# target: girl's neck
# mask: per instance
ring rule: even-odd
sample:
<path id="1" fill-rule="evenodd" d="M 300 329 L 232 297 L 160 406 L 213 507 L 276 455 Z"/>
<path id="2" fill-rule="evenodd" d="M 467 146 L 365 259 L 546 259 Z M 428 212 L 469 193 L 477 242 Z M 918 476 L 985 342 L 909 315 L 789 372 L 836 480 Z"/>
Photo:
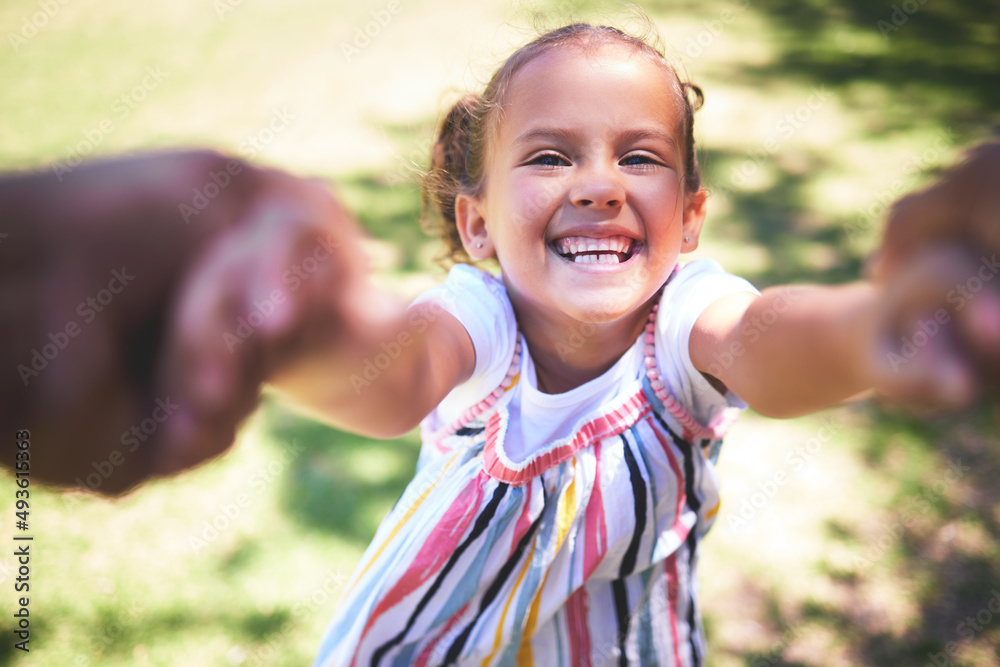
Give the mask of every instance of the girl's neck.
<path id="1" fill-rule="evenodd" d="M 564 393 L 600 376 L 611 368 L 635 342 L 645 326 L 652 302 L 626 317 L 614 322 L 601 324 L 577 323 L 559 326 L 552 322 L 536 317 L 522 317 L 515 306 L 519 328 L 528 346 L 536 371 L 538 389 L 544 393 L 553 394 Z"/>

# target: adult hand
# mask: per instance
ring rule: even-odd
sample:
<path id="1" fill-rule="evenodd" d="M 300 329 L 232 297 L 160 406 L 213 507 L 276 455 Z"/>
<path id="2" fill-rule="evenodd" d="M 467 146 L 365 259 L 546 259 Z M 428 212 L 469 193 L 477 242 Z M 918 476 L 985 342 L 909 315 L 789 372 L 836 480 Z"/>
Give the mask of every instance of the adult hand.
<path id="1" fill-rule="evenodd" d="M 364 270 L 355 224 L 321 184 L 207 152 L 175 152 L 90 162 L 63 173 L 40 173 L 0 177 L 0 330 L 3 340 L 0 432 L 13 439 L 18 430 L 30 431 L 31 477 L 58 484 L 88 487 L 104 493 L 120 493 L 152 475 L 170 475 L 219 454 L 233 443 L 239 424 L 255 409 L 263 380 L 291 356 L 338 335 L 346 303 L 355 298 Z M 13 454 L 0 463 L 13 466 Z"/>
<path id="2" fill-rule="evenodd" d="M 892 207 L 882 245 L 869 266 L 873 281 L 886 290 L 881 389 L 888 397 L 924 407 L 957 408 L 970 404 L 984 390 L 995 392 L 1000 388 L 1000 192 L 1000 143 L 989 143 L 971 149 L 963 163 L 949 171 L 930 187 L 902 198 Z"/>

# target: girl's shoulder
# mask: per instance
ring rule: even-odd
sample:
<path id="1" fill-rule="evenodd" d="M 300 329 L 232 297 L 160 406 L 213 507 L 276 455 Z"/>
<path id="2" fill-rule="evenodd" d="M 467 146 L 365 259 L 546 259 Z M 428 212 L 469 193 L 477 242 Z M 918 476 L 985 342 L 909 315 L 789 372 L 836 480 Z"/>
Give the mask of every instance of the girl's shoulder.
<path id="1" fill-rule="evenodd" d="M 477 357 L 471 378 L 451 392 L 428 418 L 432 430 L 439 428 L 457 418 L 465 409 L 482 401 L 499 386 L 510 366 L 518 339 L 516 318 L 503 282 L 494 275 L 468 264 L 456 264 L 450 270 L 445 282 L 424 292 L 412 304 L 428 303 L 432 305 L 429 315 L 442 311 L 448 312 L 462 324 L 470 336 Z M 426 309 L 421 317 L 428 317 Z"/>
<path id="2" fill-rule="evenodd" d="M 659 302 L 660 316 L 658 321 L 664 324 L 677 323 L 678 319 L 690 320 L 690 325 L 714 301 L 729 294 L 737 292 L 760 293 L 750 282 L 743 278 L 728 272 L 716 261 L 708 258 L 700 258 L 678 267 L 667 282 L 665 286 Z"/>
<path id="3" fill-rule="evenodd" d="M 451 267 L 444 282 L 423 292 L 414 300 L 412 305 L 429 302 L 439 305 L 455 315 L 466 308 L 462 308 L 462 304 L 486 307 L 493 316 L 502 316 L 508 312 L 513 315 L 505 287 L 501 280 L 489 272 L 467 264 L 459 263 Z"/>
<path id="4" fill-rule="evenodd" d="M 739 292 L 760 293 L 747 279 L 726 272 L 718 262 L 710 259 L 697 259 L 678 268 L 665 286 L 660 299 L 655 328 L 655 338 L 657 365 L 661 379 L 670 393 L 698 423 L 707 425 L 722 418 L 723 412 L 731 408 L 743 408 L 746 404 L 730 392 L 721 394 L 691 362 L 689 346 L 691 333 L 698 318 L 712 302 L 727 295 Z"/>

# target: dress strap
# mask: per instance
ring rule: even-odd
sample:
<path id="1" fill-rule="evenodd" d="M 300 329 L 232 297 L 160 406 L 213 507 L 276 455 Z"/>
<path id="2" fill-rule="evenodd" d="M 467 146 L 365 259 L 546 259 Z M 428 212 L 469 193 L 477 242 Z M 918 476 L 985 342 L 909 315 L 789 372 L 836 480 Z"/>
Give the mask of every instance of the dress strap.
<path id="1" fill-rule="evenodd" d="M 504 378 L 498 387 L 478 403 L 468 409 L 456 420 L 433 434 L 432 440 L 437 443 L 442 439 L 457 432 L 492 409 L 498 400 L 518 382 L 522 346 L 519 333 L 518 337 L 510 364 Z"/>
<path id="2" fill-rule="evenodd" d="M 739 408 L 727 408 L 717 412 L 707 426 L 700 423 L 670 394 L 660 376 L 655 353 L 655 325 L 659 304 L 655 303 L 650 313 L 644 335 L 644 364 L 651 388 L 664 406 L 690 434 L 693 438 L 715 440 L 723 437 L 740 413 Z"/>

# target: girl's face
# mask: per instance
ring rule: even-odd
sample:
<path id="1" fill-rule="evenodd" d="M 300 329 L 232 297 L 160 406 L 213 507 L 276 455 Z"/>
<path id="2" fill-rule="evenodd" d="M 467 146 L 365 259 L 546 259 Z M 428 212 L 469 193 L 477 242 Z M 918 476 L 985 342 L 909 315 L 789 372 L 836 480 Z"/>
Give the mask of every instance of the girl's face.
<path id="1" fill-rule="evenodd" d="M 683 189 L 682 103 L 664 68 L 624 45 L 606 45 L 586 51 L 575 46 L 554 49 L 530 61 L 514 78 L 496 135 L 488 153 L 485 186 L 482 197 L 459 196 L 457 214 L 466 249 L 475 259 L 497 256 L 511 301 L 522 323 L 526 317 L 561 327 L 581 322 L 606 323 L 645 316 L 646 306 L 676 264 L 680 252 L 695 249 L 704 211 L 704 192 L 686 194 Z"/>

